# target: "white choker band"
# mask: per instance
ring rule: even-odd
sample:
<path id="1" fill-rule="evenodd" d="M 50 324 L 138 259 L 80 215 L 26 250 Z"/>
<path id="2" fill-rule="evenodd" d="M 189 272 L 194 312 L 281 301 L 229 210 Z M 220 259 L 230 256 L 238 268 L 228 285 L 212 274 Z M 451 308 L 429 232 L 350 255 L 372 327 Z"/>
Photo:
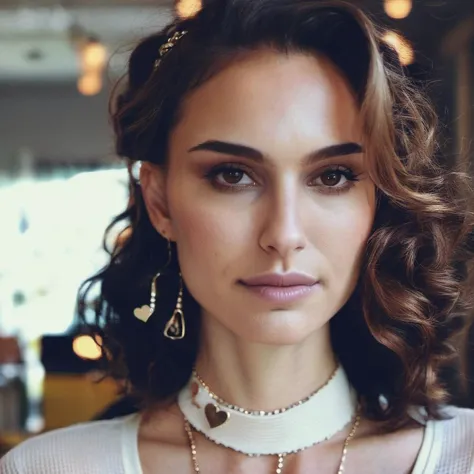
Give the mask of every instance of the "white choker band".
<path id="1" fill-rule="evenodd" d="M 186 387 L 179 393 L 178 404 L 184 416 L 193 427 L 215 443 L 249 455 L 275 455 L 300 451 L 330 438 L 343 429 L 354 418 L 357 408 L 357 395 L 350 385 L 344 370 L 339 366 L 331 379 L 318 391 L 302 403 L 275 414 L 247 414 L 240 409 L 218 403 L 208 390 L 194 375 Z"/>

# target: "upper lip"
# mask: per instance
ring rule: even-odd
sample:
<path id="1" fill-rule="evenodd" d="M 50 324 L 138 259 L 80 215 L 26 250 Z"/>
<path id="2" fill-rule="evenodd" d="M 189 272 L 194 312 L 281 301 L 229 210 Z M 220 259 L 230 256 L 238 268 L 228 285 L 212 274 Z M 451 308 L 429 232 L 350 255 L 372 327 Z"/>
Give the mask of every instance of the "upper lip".
<path id="1" fill-rule="evenodd" d="M 317 283 L 318 280 L 308 275 L 301 273 L 289 273 L 281 274 L 273 273 L 271 274 L 264 274 L 242 280 L 242 283 L 248 286 L 271 286 L 280 287 L 303 286 L 311 286 Z"/>

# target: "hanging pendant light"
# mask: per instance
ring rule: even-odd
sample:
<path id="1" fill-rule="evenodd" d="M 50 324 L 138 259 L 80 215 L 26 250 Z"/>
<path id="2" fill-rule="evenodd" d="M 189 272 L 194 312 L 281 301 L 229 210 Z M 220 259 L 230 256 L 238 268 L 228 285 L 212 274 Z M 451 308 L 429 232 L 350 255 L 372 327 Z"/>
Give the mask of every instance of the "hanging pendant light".
<path id="1" fill-rule="evenodd" d="M 97 70 L 104 71 L 108 57 L 107 49 L 98 39 L 94 38 L 89 38 L 82 46 L 80 49 L 80 57 L 83 71 Z"/>
<path id="2" fill-rule="evenodd" d="M 392 18 L 397 19 L 402 19 L 407 17 L 410 13 L 413 7 L 413 3 L 412 0 L 385 0 L 384 7 L 386 14 Z"/>
<path id="3" fill-rule="evenodd" d="M 93 96 L 98 94 L 102 89 L 103 85 L 102 72 L 96 71 L 87 71 L 80 76 L 77 83 L 77 87 L 79 91 L 82 95 L 89 96 Z"/>
<path id="4" fill-rule="evenodd" d="M 86 96 L 92 96 L 97 94 L 102 90 L 103 84 L 103 73 L 106 67 L 108 58 L 108 52 L 106 47 L 96 37 L 88 37 L 79 47 L 79 55 L 81 67 L 81 74 L 78 80 L 77 86 L 80 93 Z"/>

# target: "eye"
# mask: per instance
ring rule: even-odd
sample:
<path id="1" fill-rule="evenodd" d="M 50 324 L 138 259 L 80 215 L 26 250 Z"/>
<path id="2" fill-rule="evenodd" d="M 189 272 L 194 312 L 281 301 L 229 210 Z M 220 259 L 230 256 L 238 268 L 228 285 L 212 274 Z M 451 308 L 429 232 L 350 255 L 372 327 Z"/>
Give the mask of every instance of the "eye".
<path id="1" fill-rule="evenodd" d="M 235 165 L 221 165 L 209 171 L 206 177 L 214 186 L 222 188 L 243 188 L 256 186 L 256 182 L 248 175 L 250 174 L 240 167 Z"/>
<path id="2" fill-rule="evenodd" d="M 330 170 L 332 171 L 327 171 L 323 173 L 320 177 L 320 179 L 323 185 L 332 187 L 338 185 L 341 181 L 341 179 L 345 177 L 340 170 Z"/>
<path id="3" fill-rule="evenodd" d="M 344 166 L 335 166 L 327 169 L 320 173 L 309 181 L 309 186 L 320 188 L 320 192 L 338 192 L 350 189 L 355 181 L 358 181 L 358 177 L 351 169 Z"/>
<path id="4" fill-rule="evenodd" d="M 243 184 L 251 184 L 252 180 L 248 177 L 244 171 L 239 169 L 229 168 L 220 172 L 216 177 L 222 182 L 226 184 L 232 185 Z"/>

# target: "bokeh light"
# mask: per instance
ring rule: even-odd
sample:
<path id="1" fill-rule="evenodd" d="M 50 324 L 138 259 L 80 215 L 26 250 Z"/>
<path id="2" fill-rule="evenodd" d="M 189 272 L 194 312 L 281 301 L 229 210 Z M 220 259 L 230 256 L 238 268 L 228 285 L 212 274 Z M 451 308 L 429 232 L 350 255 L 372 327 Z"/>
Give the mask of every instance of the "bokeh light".
<path id="1" fill-rule="evenodd" d="M 90 360 L 99 360 L 102 356 L 102 352 L 99 345 L 103 342 L 99 336 L 95 336 L 96 340 L 92 337 L 88 335 L 80 335 L 75 338 L 73 342 L 73 350 L 75 354 L 79 357 L 83 359 Z"/>
<path id="2" fill-rule="evenodd" d="M 413 7 L 412 0 L 385 0 L 384 6 L 386 14 L 392 18 L 397 19 L 402 19 L 407 17 L 410 13 Z"/>

